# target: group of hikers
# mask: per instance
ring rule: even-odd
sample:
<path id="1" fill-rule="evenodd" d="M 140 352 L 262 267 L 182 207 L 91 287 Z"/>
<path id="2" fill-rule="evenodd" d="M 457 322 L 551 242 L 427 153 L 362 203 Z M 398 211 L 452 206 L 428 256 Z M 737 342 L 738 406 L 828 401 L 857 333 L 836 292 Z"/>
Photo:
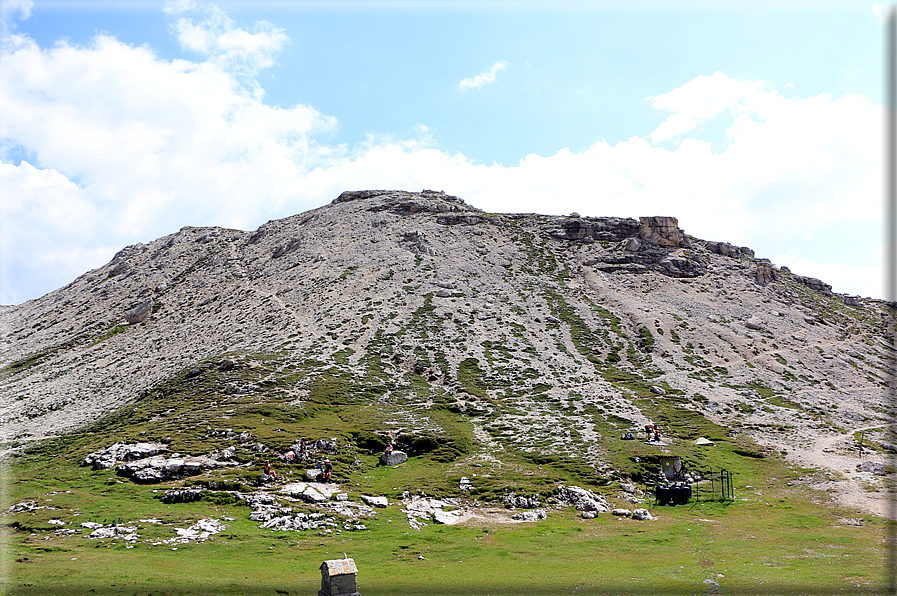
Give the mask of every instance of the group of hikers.
<path id="1" fill-rule="evenodd" d="M 304 438 L 299 441 L 298 447 L 294 446 L 284 454 L 283 458 L 289 461 L 297 460 L 302 461 L 311 459 L 308 453 L 308 447 Z"/>
<path id="2" fill-rule="evenodd" d="M 288 462 L 301 461 L 309 461 L 312 459 L 308 452 L 308 445 L 304 439 L 300 439 L 300 442 L 294 446 L 282 456 L 282 459 Z M 325 482 L 332 482 L 332 474 L 333 466 L 329 458 L 325 456 L 320 462 L 315 465 L 315 468 L 322 471 L 318 481 Z M 277 475 L 269 460 L 266 460 L 263 467 L 264 473 L 272 480 L 277 480 Z M 388 455 L 394 450 L 392 440 L 389 440 L 383 452 Z"/>
<path id="3" fill-rule="evenodd" d="M 658 427 L 654 424 L 648 424 L 644 426 L 644 428 L 647 436 L 645 441 L 649 443 L 654 442 L 661 442 L 661 435 Z M 635 435 L 631 432 L 626 432 L 621 435 L 621 439 L 626 440 L 635 440 Z"/>
<path id="4" fill-rule="evenodd" d="M 305 439 L 300 439 L 298 446 L 294 446 L 281 457 L 288 462 L 299 461 L 306 461 L 311 460 L 308 450 L 308 446 Z M 323 482 L 331 482 L 333 466 L 328 456 L 314 466 L 322 472 L 319 480 Z M 264 474 L 268 475 L 271 479 L 276 480 L 277 476 L 276 472 L 271 465 L 270 461 L 266 460 L 264 464 Z"/>

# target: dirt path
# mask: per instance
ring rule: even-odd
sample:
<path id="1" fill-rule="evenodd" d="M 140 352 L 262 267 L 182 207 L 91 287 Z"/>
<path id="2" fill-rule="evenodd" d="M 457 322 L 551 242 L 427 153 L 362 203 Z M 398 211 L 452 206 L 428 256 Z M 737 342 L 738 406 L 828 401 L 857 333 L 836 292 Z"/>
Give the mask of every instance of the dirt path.
<path id="1" fill-rule="evenodd" d="M 866 460 L 883 461 L 880 454 L 867 452 L 862 456 L 854 451 L 847 451 L 854 445 L 854 433 L 883 428 L 884 425 L 879 424 L 853 429 L 849 433 L 818 437 L 810 448 L 802 449 L 795 449 L 788 458 L 803 466 L 810 466 L 836 472 L 839 478 L 810 484 L 811 488 L 829 493 L 841 506 L 853 509 L 859 512 L 885 517 L 894 517 L 893 508 L 889 506 L 889 494 L 884 479 L 867 472 L 857 472 L 857 465 Z"/>

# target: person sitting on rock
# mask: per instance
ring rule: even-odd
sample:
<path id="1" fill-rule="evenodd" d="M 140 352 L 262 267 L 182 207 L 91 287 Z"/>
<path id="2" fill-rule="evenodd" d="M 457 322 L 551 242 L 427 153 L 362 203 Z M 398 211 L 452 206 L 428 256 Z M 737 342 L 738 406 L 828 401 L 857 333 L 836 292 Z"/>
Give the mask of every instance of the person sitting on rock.
<path id="1" fill-rule="evenodd" d="M 332 482 L 332 465 L 329 458 L 325 458 L 323 465 L 323 472 L 321 476 L 322 482 Z"/>
<path id="2" fill-rule="evenodd" d="M 276 473 L 271 466 L 269 461 L 265 461 L 264 468 L 264 473 L 270 476 L 271 478 L 276 480 Z"/>
<path id="3" fill-rule="evenodd" d="M 390 440 L 387 445 L 384 451 L 384 453 L 388 455 L 388 454 L 392 453 L 393 449 L 393 446 Z"/>

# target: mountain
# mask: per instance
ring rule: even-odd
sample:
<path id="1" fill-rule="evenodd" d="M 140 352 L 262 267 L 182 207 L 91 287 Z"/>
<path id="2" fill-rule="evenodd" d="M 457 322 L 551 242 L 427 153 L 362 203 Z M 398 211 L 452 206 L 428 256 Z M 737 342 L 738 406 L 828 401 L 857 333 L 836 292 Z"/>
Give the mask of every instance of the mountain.
<path id="1" fill-rule="evenodd" d="M 131 423 L 151 436 L 199 449 L 189 430 L 234 424 L 251 414 L 273 421 L 340 411 L 347 436 L 360 445 L 381 446 L 388 436 L 445 463 L 469 456 L 500 459 L 503 450 L 576 471 L 598 482 L 643 477 L 657 462 L 620 449 L 619 435 L 652 424 L 684 444 L 704 435 L 746 457 L 783 456 L 795 463 L 826 468 L 832 475 L 811 481 L 814 487 L 837 491 L 844 502 L 882 512 L 884 500 L 872 489 L 856 490 L 870 476 L 855 465 L 892 447 L 883 431 L 893 413 L 884 393 L 896 351 L 886 327 L 894 306 L 879 300 L 836 294 L 824 282 L 777 267 L 748 248 L 688 236 L 673 217 L 620 218 L 486 213 L 445 192 L 347 191 L 324 207 L 262 225 L 257 231 L 188 227 L 152 242 L 123 248 L 109 263 L 40 298 L 0 310 L 3 346 L 0 386 L 3 453 L 18 453 L 38 440 L 62 436 L 118 416 L 123 441 Z M 703 464 L 700 447 L 681 451 L 695 465 Z"/>

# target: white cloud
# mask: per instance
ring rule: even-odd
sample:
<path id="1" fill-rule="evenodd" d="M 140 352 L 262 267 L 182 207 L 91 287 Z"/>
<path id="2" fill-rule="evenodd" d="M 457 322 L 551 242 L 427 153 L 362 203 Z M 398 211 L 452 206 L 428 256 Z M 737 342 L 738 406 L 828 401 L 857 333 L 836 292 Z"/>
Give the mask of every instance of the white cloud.
<path id="1" fill-rule="evenodd" d="M 463 79 L 458 83 L 458 88 L 463 90 L 470 89 L 477 89 L 487 84 L 495 83 L 497 73 L 506 69 L 509 64 L 507 61 L 501 60 L 495 63 L 492 67 L 473 77 Z"/>
<path id="2" fill-rule="evenodd" d="M 166 14 L 177 18 L 172 27 L 182 48 L 199 53 L 223 68 L 243 76 L 252 76 L 260 70 L 274 65 L 276 57 L 289 42 L 286 32 L 265 21 L 257 21 L 252 32 L 237 27 L 234 21 L 218 8 L 214 6 L 201 7 L 189 0 L 169 0 L 164 7 Z M 200 20 L 194 22 L 194 16 Z"/>
<path id="3" fill-rule="evenodd" d="M 881 108 L 856 95 L 784 98 L 763 81 L 738 81 L 720 73 L 697 78 L 652 99 L 654 106 L 670 112 L 648 138 L 634 137 L 613 146 L 600 140 L 584 151 L 562 150 L 551 156 L 529 155 L 514 166 L 482 165 L 436 148 L 426 125 L 416 125 L 409 140 L 374 135 L 357 148 L 326 146 L 314 138 L 336 125 L 335 120 L 304 104 L 282 109 L 264 104 L 251 77 L 210 49 L 202 62 L 162 60 L 146 47 L 134 47 L 100 35 L 87 47 L 59 44 L 46 50 L 25 35 L 6 36 L 0 58 L 0 157 L 13 146 L 35 157 L 19 164 L 0 163 L 0 206 L 3 212 L 5 275 L 0 302 L 16 302 L 42 294 L 107 261 L 122 245 L 148 241 L 188 225 L 221 225 L 251 230 L 270 218 L 287 216 L 332 200 L 343 190 L 371 188 L 442 189 L 486 210 L 630 216 L 673 215 L 690 235 L 751 246 L 759 256 L 789 254 L 809 238 L 830 238 L 842 251 L 836 258 L 819 258 L 802 251 L 805 262 L 792 261 L 795 272 L 822 278 L 840 291 L 880 295 L 867 281 L 879 262 L 862 248 L 880 244 Z M 724 151 L 687 135 L 702 122 L 725 113 L 733 117 Z M 225 42 L 202 31 L 236 30 L 232 24 L 201 26 L 191 45 L 220 49 Z M 190 2 L 167 6 L 173 17 L 195 9 Z M 818 276 L 813 262 L 828 263 Z M 658 146 L 659 140 L 676 140 L 674 146 Z M 850 223 L 847 233 L 831 230 Z M 500 61 L 485 76 L 498 72 Z"/>
<path id="4" fill-rule="evenodd" d="M 0 254 L 4 255 L 0 274 L 0 302 L 5 304 L 23 301 L 60 285 L 59 280 L 71 280 L 73 271 L 83 272 L 109 259 L 119 249 L 112 246 L 88 247 L 95 238 L 102 235 L 102 213 L 78 187 L 57 171 L 50 169 L 39 169 L 23 161 L 18 167 L 0 162 L 0 197 L 3 197 L 0 225 Z"/>
<path id="5" fill-rule="evenodd" d="M 755 104 L 764 97 L 764 81 L 739 81 L 728 77 L 720 72 L 716 72 L 711 76 L 701 75 L 671 92 L 647 98 L 655 109 L 674 111 L 657 129 L 650 134 L 649 138 L 655 142 L 667 141 L 693 130 L 700 121 L 714 118 L 726 109 L 734 109 L 738 112 L 742 112 L 746 106 Z"/>
<path id="6" fill-rule="evenodd" d="M 880 262 L 874 262 L 862 265 L 828 262 L 820 263 L 809 259 L 799 258 L 786 254 L 776 254 L 769 259 L 778 266 L 786 266 L 795 274 L 817 278 L 833 286 L 834 290 L 853 295 L 882 297 L 884 284 L 883 269 Z"/>
<path id="7" fill-rule="evenodd" d="M 12 26 L 13 21 L 17 20 L 26 20 L 30 18 L 33 5 L 33 0 L 0 0 L 0 21 L 4 30 Z"/>
<path id="8" fill-rule="evenodd" d="M 97 36 L 88 48 L 60 44 L 44 50 L 26 36 L 8 36 L 0 56 L 0 155 L 9 154 L 9 147 L 24 147 L 56 186 L 37 203 L 33 192 L 38 178 L 31 164 L 21 164 L 13 176 L 7 159 L 0 203 L 6 219 L 7 240 L 22 250 L 6 257 L 36 263 L 49 247 L 48 239 L 67 238 L 70 246 L 93 248 L 148 240 L 191 223 L 249 226 L 302 192 L 303 175 L 332 150 L 317 147 L 311 135 L 331 128 L 335 121 L 302 104 L 287 108 L 267 106 L 214 62 L 163 61 L 146 48 L 131 47 L 107 36 Z M 47 215 L 56 213 L 69 214 L 59 220 L 74 231 L 64 233 Z M 69 275 L 70 279 L 84 271 L 82 262 Z"/>

